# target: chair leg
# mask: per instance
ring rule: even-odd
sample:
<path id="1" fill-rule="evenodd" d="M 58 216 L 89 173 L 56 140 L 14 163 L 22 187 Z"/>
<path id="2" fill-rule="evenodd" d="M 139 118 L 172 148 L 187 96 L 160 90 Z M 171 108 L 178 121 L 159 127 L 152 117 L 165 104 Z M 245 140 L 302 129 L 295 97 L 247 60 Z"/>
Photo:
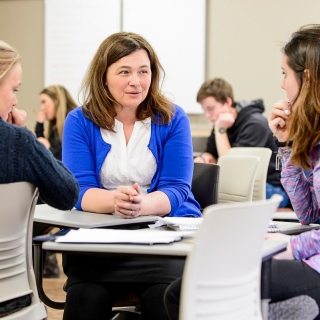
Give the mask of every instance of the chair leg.
<path id="1" fill-rule="evenodd" d="M 128 311 L 120 311 L 114 315 L 111 319 L 112 320 L 141 320 L 141 314 L 136 312 Z"/>
<path id="2" fill-rule="evenodd" d="M 268 313 L 269 303 L 270 299 L 262 299 L 261 302 L 261 309 L 262 319 L 264 320 L 268 320 Z"/>

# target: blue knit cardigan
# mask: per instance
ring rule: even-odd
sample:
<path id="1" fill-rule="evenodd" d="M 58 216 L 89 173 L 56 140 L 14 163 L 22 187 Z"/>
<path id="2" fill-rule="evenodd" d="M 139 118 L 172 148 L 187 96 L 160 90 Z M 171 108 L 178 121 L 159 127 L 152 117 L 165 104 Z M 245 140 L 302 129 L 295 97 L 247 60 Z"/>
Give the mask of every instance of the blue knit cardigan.
<path id="1" fill-rule="evenodd" d="M 164 192 L 169 198 L 171 205 L 171 209 L 170 216 L 187 216 L 196 217 L 201 216 L 200 208 L 191 191 L 191 185 L 193 170 L 193 153 L 189 119 L 182 108 L 175 106 L 175 112 L 172 120 L 168 125 L 158 124 L 152 121 L 151 128 L 151 136 L 148 147 L 155 157 L 157 166 L 156 171 L 151 183 L 148 193 L 158 190 Z M 76 207 L 82 211 L 81 203 L 84 193 L 91 188 L 102 188 L 100 177 L 100 172 L 103 162 L 112 146 L 104 141 L 99 127 L 83 115 L 81 106 L 69 113 L 66 119 L 63 134 L 63 151 L 62 158 L 64 163 L 71 171 L 78 181 L 80 188 L 79 198 Z"/>

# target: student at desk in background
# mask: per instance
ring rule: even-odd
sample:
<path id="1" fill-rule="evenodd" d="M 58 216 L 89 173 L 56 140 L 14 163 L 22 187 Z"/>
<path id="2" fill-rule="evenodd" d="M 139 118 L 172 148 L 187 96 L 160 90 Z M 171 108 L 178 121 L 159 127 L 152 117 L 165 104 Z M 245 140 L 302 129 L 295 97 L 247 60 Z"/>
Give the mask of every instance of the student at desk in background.
<path id="1" fill-rule="evenodd" d="M 284 190 L 280 182 L 280 172 L 276 171 L 276 146 L 271 132 L 268 126 L 268 121 L 262 114 L 265 110 L 264 105 L 262 100 L 245 101 L 235 101 L 232 87 L 226 80 L 219 78 L 215 78 L 204 81 L 197 94 L 197 101 L 201 106 L 204 111 L 205 115 L 214 126 L 210 136 L 207 141 L 207 146 L 205 152 L 200 156 L 194 159 L 195 162 L 217 163 L 218 157 L 226 155 L 231 147 L 263 147 L 271 149 L 273 152 L 271 156 L 270 163 L 267 175 L 266 196 L 268 199 L 274 194 L 280 194 L 283 198 L 280 207 L 286 207 L 290 205 L 289 199 Z"/>
<path id="2" fill-rule="evenodd" d="M 37 116 L 37 120 L 35 128 L 35 132 L 38 139 L 43 144 L 52 152 L 56 159 L 61 160 L 62 158 L 62 135 L 65 118 L 69 112 L 77 107 L 77 105 L 66 88 L 60 85 L 52 85 L 41 90 L 39 97 L 41 108 L 36 111 Z M 45 128 L 45 124 L 48 126 Z"/>
<path id="3" fill-rule="evenodd" d="M 80 193 L 76 207 L 81 210 L 99 213 L 114 213 L 125 219 L 146 215 L 201 217 L 199 204 L 195 200 L 191 192 L 191 185 L 193 166 L 192 142 L 188 117 L 183 109 L 169 101 L 160 91 L 162 67 L 155 52 L 148 42 L 137 34 L 124 32 L 111 35 L 102 42 L 93 58 L 82 86 L 84 97 L 83 106 L 71 111 L 66 119 L 63 136 L 63 160 L 78 180 L 80 187 Z M 68 277 L 66 306 L 64 312 L 64 320 L 103 319 L 110 317 L 112 307 L 117 298 L 127 289 L 134 291 L 139 295 L 141 303 L 142 319 L 163 320 L 167 318 L 163 302 L 163 293 L 168 284 L 182 274 L 184 263 L 176 259 L 162 261 L 149 258 L 111 258 L 64 255 L 63 260 L 64 271 Z"/>
<path id="4" fill-rule="evenodd" d="M 35 129 L 35 133 L 38 139 L 45 147 L 51 151 L 56 159 L 62 160 L 62 135 L 65 118 L 70 111 L 77 107 L 77 105 L 66 88 L 60 85 L 51 85 L 41 90 L 39 97 L 41 107 L 40 110 L 36 110 L 37 118 Z M 46 252 L 45 257 L 43 275 L 44 278 L 55 278 L 59 277 L 60 272 L 55 252 Z M 49 233 L 52 228 L 43 229 L 43 224 L 34 223 L 34 234 L 36 235 L 42 233 Z"/>
<path id="5" fill-rule="evenodd" d="M 78 197 L 78 185 L 76 180 L 67 168 L 63 165 L 61 161 L 57 161 L 49 151 L 40 143 L 37 140 L 33 133 L 25 127 L 26 117 L 26 111 L 16 109 L 17 101 L 16 94 L 21 84 L 22 76 L 22 72 L 21 59 L 19 53 L 7 43 L 0 41 L 0 134 L 1 138 L 0 147 L 0 183 L 8 183 L 26 181 L 35 185 L 39 190 L 39 196 L 42 201 L 52 206 L 62 210 L 67 210 L 73 207 Z"/>

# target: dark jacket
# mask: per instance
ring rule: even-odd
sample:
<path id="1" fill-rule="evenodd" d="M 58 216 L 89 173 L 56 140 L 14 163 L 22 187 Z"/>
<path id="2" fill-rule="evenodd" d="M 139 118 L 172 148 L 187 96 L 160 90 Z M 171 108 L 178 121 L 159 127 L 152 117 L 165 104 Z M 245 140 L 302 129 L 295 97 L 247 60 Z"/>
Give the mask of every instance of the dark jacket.
<path id="1" fill-rule="evenodd" d="M 281 186 L 280 179 L 280 171 L 275 171 L 277 148 L 274 141 L 272 133 L 268 125 L 268 121 L 262 114 L 265 110 L 262 99 L 250 101 L 240 101 L 236 102 L 237 117 L 233 126 L 226 131 L 231 145 L 231 147 L 264 147 L 269 148 L 273 151 L 271 157 L 270 163 L 267 176 L 267 182 L 276 186 Z M 213 129 L 210 136 L 207 141 L 207 146 L 205 152 L 209 152 L 218 160 L 218 155 L 215 140 L 215 134 Z"/>
<path id="2" fill-rule="evenodd" d="M 58 131 L 56 127 L 53 127 L 50 133 L 49 134 L 49 139 L 50 146 L 49 150 L 53 153 L 54 157 L 59 160 L 62 160 L 62 143 L 59 136 Z M 45 137 L 44 132 L 44 124 L 42 123 L 36 122 L 35 131 L 36 137 Z"/>

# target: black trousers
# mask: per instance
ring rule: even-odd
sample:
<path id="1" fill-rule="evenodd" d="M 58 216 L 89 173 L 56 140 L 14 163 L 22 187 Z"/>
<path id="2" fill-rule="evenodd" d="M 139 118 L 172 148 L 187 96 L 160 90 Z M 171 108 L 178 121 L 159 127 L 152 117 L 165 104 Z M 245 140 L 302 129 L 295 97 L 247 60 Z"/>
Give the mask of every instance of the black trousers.
<path id="1" fill-rule="evenodd" d="M 126 284 L 108 284 L 89 282 L 81 282 L 77 283 L 74 283 L 68 288 L 67 292 L 66 303 L 64 311 L 63 320 L 104 320 L 111 319 L 111 309 L 117 299 L 123 295 L 121 294 L 129 288 L 135 291 L 139 298 L 141 306 L 141 317 L 145 320 L 167 320 L 168 318 L 164 308 L 163 297 L 167 284 L 156 284 L 152 283 L 148 284 L 130 284 L 129 286 Z"/>
<path id="2" fill-rule="evenodd" d="M 320 274 L 306 264 L 302 261 L 294 260 L 277 260 L 273 259 L 271 263 L 271 275 L 270 288 L 271 302 L 277 302 L 301 295 L 307 295 L 313 298 L 317 303 L 320 310 Z M 170 320 L 179 320 L 179 308 L 181 285 L 181 279 L 177 279 L 168 286 L 164 296 L 165 306 Z M 320 315 L 315 319 L 320 320 Z"/>
<path id="3" fill-rule="evenodd" d="M 72 255 L 63 254 L 63 261 L 64 270 L 68 278 L 66 289 L 67 293 L 63 320 L 103 320 L 110 319 L 113 305 L 119 298 L 123 297 L 124 292 L 133 292 L 139 297 L 141 308 L 141 316 L 143 320 L 168 320 L 164 304 L 164 293 L 168 285 L 177 278 L 181 277 L 184 266 L 184 260 L 171 258 L 167 259 L 129 257 L 108 257 L 102 256 Z"/>
<path id="4" fill-rule="evenodd" d="M 271 269 L 271 285 L 270 289 L 271 293 L 271 302 L 275 302 L 301 295 L 307 295 L 313 298 L 317 303 L 320 310 L 320 274 L 302 261 L 294 260 L 277 260 L 273 259 Z M 320 319 L 320 314 L 319 316 L 315 319 Z"/>

